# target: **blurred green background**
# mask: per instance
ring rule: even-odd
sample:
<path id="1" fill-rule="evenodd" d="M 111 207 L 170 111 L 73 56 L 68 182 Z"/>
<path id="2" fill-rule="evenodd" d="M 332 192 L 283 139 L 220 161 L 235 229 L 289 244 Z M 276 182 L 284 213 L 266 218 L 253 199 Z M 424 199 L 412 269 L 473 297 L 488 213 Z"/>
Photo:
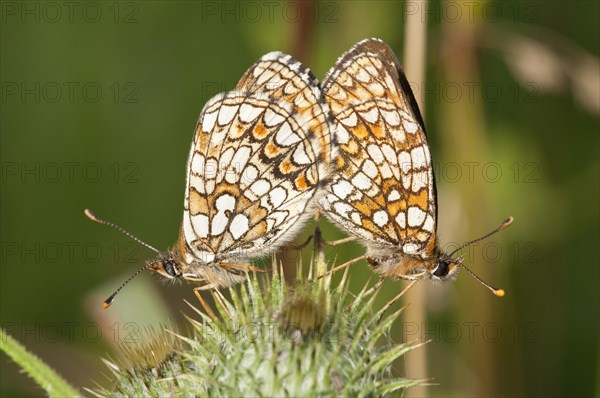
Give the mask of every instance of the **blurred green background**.
<path id="1" fill-rule="evenodd" d="M 108 384 L 100 357 L 112 354 L 117 343 L 133 342 L 141 329 L 169 319 L 184 324 L 183 313 L 190 313 L 182 299 L 194 300 L 190 285 L 169 286 L 144 273 L 125 289 L 108 312 L 99 304 L 152 253 L 131 243 L 126 237 L 86 219 L 81 211 L 88 207 L 158 247 L 167 248 L 175 242 L 181 220 L 186 160 L 195 122 L 205 101 L 218 92 L 230 90 L 249 65 L 268 51 L 281 50 L 298 57 L 321 79 L 339 56 L 363 37 L 383 38 L 405 63 L 406 15 L 427 23 L 425 83 L 414 83 L 415 95 L 425 101 L 424 111 L 438 182 L 440 240 L 449 247 L 484 234 L 510 214 L 517 220 L 511 228 L 465 251 L 467 265 L 485 280 L 508 291 L 504 299 L 496 298 L 464 272 L 455 281 L 438 287 L 422 281 L 407 296 L 413 307 L 394 328 L 393 340 L 432 340 L 420 353 L 397 365 L 396 373 L 431 379 L 435 385 L 409 392 L 407 396 L 591 396 L 599 394 L 599 142 L 600 88 L 599 51 L 600 3 L 588 1 L 458 2 L 331 1 L 294 3 L 282 2 L 2 2 L 1 34 L 1 300 L 0 325 L 55 368 L 77 387 L 93 387 L 93 381 Z M 44 394 L 1 353 L 0 396 L 39 396 Z M 351 269 L 352 285 L 357 291 L 372 274 L 362 262 Z M 342 262 L 364 252 L 357 244 L 329 250 Z M 379 298 L 382 303 L 394 296 L 406 283 L 387 280 Z M 323 221 L 323 233 L 328 240 L 344 236 Z M 295 254 L 286 250 L 288 262 L 293 263 Z"/>

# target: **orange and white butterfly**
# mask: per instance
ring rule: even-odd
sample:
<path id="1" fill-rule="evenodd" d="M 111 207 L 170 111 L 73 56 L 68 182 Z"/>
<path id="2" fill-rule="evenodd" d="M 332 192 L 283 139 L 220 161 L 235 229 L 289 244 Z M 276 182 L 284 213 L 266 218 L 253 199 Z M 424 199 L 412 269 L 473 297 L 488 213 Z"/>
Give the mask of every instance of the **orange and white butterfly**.
<path id="1" fill-rule="evenodd" d="M 462 258 L 455 259 L 440 250 L 436 234 L 437 208 L 435 179 L 423 120 L 416 101 L 398 60 L 388 45 L 377 39 L 367 39 L 358 43 L 339 58 L 323 82 L 323 94 L 334 121 L 335 143 L 339 147 L 327 192 L 318 202 L 325 215 L 349 234 L 360 239 L 367 249 L 364 257 L 375 271 L 385 277 L 418 280 L 424 277 L 442 280 L 451 277 L 461 265 Z M 509 219 L 499 229 L 508 226 L 513 219 Z M 501 290 L 491 288 L 499 295 L 503 294 Z"/>
<path id="2" fill-rule="evenodd" d="M 217 95 L 208 101 L 201 113 L 195 131 L 188 160 L 183 219 L 177 243 L 173 249 L 160 254 L 156 260 L 148 261 L 140 271 L 148 269 L 170 279 L 182 279 L 202 284 L 194 291 L 229 286 L 243 281 L 251 259 L 267 255 L 294 238 L 295 234 L 311 216 L 319 189 L 328 174 L 332 156 L 332 150 L 328 107 L 323 101 L 318 82 L 309 69 L 288 55 L 274 51 L 264 56 L 248 69 L 233 91 Z M 87 210 L 88 216 L 99 223 L 111 224 L 96 217 Z M 103 304 L 108 307 L 120 288 Z"/>

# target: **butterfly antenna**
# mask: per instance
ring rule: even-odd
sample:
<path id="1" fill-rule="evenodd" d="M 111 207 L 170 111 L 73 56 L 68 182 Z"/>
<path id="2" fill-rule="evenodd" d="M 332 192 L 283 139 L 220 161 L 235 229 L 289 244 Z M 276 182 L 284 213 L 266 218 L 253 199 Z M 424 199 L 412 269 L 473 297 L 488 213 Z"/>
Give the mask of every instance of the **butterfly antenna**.
<path id="1" fill-rule="evenodd" d="M 512 216 L 502 222 L 502 224 L 497 227 L 497 228 L 481 237 L 465 243 L 449 254 L 449 257 L 452 257 L 455 253 L 472 244 L 476 243 L 489 237 L 500 231 L 504 230 L 512 224 L 514 220 Z"/>
<path id="2" fill-rule="evenodd" d="M 93 214 L 89 209 L 85 209 L 84 214 L 91 220 L 98 223 L 106 225 L 113 228 L 132 239 L 142 245 L 152 250 L 157 253 L 160 253 L 160 251 L 152 246 L 146 243 L 121 227 L 111 222 L 102 219 Z"/>
<path id="3" fill-rule="evenodd" d="M 146 268 L 145 264 L 144 267 L 143 267 L 137 271 L 124 282 L 119 288 L 104 301 L 102 305 L 104 309 L 106 309 L 111 305 L 114 300 L 115 297 L 121 290 L 126 285 L 139 274 L 146 269 Z"/>
<path id="4" fill-rule="evenodd" d="M 491 291 L 497 296 L 499 297 L 503 297 L 505 295 L 505 291 L 502 289 L 498 289 L 493 287 L 484 281 L 474 273 L 471 270 L 461 263 L 459 266 L 464 269 L 473 277 L 483 285 L 489 289 Z"/>
<path id="5" fill-rule="evenodd" d="M 514 220 L 512 216 L 502 222 L 497 228 L 481 237 L 463 244 L 449 255 L 450 258 L 457 252 L 470 245 L 478 242 L 487 238 L 504 229 L 508 227 L 512 224 Z M 501 297 L 505 296 L 505 291 L 502 289 L 498 289 L 493 287 L 484 281 L 463 264 L 461 260 L 458 261 L 458 266 L 466 270 L 469 274 L 495 294 L 496 296 Z"/>

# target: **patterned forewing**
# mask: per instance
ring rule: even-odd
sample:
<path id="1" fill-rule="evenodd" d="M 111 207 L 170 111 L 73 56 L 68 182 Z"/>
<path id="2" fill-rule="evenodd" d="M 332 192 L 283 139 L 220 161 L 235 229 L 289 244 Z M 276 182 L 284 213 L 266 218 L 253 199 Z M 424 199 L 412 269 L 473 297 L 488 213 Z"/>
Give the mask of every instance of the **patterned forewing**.
<path id="1" fill-rule="evenodd" d="M 324 103 L 318 81 L 309 68 L 289 55 L 278 52 L 271 52 L 262 57 L 246 71 L 236 86 L 236 90 L 255 94 L 261 97 L 270 98 L 277 102 L 284 102 L 290 105 L 293 112 L 298 114 L 303 119 L 313 147 L 313 151 L 320 154 L 319 163 L 322 173 L 326 172 L 324 168 L 331 164 L 332 154 L 331 136 L 328 123 L 330 116 L 328 106 Z"/>
<path id="2" fill-rule="evenodd" d="M 360 43 L 340 58 L 324 82 L 323 87 L 326 101 L 329 105 L 335 122 L 335 131 L 339 152 L 327 194 L 319 202 L 325 213 L 349 233 L 360 237 L 369 242 L 401 247 L 407 254 L 430 253 L 434 250 L 436 209 L 433 174 L 430 156 L 421 117 L 409 87 L 397 60 L 387 45 L 381 41 L 370 39 Z"/>
<path id="3" fill-rule="evenodd" d="M 310 214 L 306 209 L 311 205 L 319 183 L 326 177 L 331 157 L 331 149 L 327 107 L 321 100 L 317 81 L 290 57 L 277 53 L 270 53 L 248 70 L 234 91 L 217 96 L 208 102 L 199 119 L 190 154 L 182 235 L 185 246 L 182 252 L 188 262 L 198 258 L 206 262 L 236 257 L 252 257 L 270 252 L 292 238 L 292 234 Z M 266 78 L 265 71 L 270 68 L 277 69 Z"/>

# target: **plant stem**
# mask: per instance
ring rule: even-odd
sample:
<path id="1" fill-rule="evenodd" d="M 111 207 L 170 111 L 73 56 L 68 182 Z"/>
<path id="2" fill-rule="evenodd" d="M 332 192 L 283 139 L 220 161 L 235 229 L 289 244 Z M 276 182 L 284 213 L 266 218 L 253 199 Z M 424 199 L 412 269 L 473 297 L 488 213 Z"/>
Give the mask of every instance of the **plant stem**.
<path id="1" fill-rule="evenodd" d="M 59 375 L 36 356 L 28 351 L 18 342 L 4 331 L 4 329 L 0 328 L 0 350 L 4 352 L 33 378 L 35 382 L 47 392 L 50 397 L 77 397 L 82 395 L 76 389 L 71 386 Z"/>

